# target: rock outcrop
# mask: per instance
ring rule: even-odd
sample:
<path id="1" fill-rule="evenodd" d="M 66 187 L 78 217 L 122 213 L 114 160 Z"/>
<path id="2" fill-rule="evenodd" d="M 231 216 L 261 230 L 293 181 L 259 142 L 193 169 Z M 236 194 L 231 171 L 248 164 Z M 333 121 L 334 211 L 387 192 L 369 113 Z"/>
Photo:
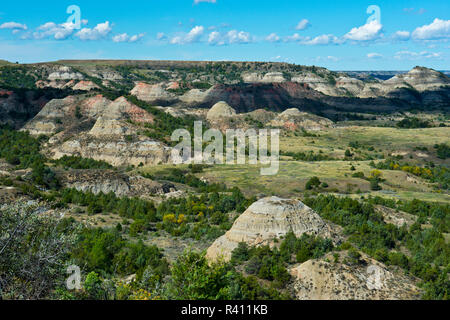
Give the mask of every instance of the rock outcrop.
<path id="1" fill-rule="evenodd" d="M 23 129 L 34 135 L 44 134 L 50 136 L 46 149 L 50 157 L 57 159 L 65 156 L 78 156 L 105 161 L 115 166 L 166 163 L 170 158 L 170 149 L 162 143 L 138 134 L 140 123 L 153 123 L 154 119 L 153 115 L 131 103 L 122 96 L 112 102 L 100 95 L 88 98 L 81 96 L 70 96 L 64 99 L 56 99 L 49 102 L 34 119 L 27 123 Z"/>
<path id="2" fill-rule="evenodd" d="M 269 108 L 273 111 L 282 111 L 291 106 L 301 106 L 304 111 L 315 112 L 335 107 L 349 111 L 357 107 L 375 111 L 398 109 L 414 104 L 420 104 L 435 105 L 446 104 L 449 96 L 449 78 L 441 73 L 430 69 L 418 67 L 405 74 L 401 74 L 385 81 L 374 78 L 362 80 L 350 76 L 344 72 L 336 73 L 317 67 L 312 70 L 307 68 L 287 73 L 275 71 L 268 72 L 252 71 L 240 73 L 244 83 L 233 83 L 221 84 L 216 82 L 212 87 L 206 90 L 192 89 L 181 95 L 175 94 L 169 90 L 179 88 L 178 81 L 164 82 L 150 85 L 142 82 L 138 82 L 132 93 L 140 99 L 159 105 L 178 105 L 182 107 L 207 108 L 216 103 L 222 101 L 226 102 L 239 113 L 250 112 L 262 107 Z M 398 100 L 395 104 L 392 99 Z"/>
<path id="3" fill-rule="evenodd" d="M 111 121 L 123 121 L 128 120 L 139 123 L 153 123 L 154 117 L 146 111 L 134 105 L 123 97 L 118 98 L 112 102 L 100 95 L 85 99 L 83 96 L 69 96 L 63 99 L 55 99 L 46 104 L 34 119 L 33 119 L 25 125 L 24 130 L 28 130 L 31 134 L 36 135 L 42 134 L 51 135 L 62 130 L 67 130 L 67 128 L 75 126 L 80 122 L 87 119 L 81 119 L 84 117 L 98 123 L 97 127 L 92 133 L 105 134 L 120 134 L 120 132 L 109 132 L 96 129 L 101 128 L 107 128 L 106 122 Z M 114 124 L 110 124 L 109 127 L 114 127 Z"/>
<path id="4" fill-rule="evenodd" d="M 383 218 L 386 223 L 389 223 L 399 227 L 406 225 L 408 228 L 416 222 L 417 218 L 417 216 L 401 211 L 397 210 L 387 207 L 381 205 L 377 205 L 376 207 L 375 205 L 375 210 L 383 215 Z"/>
<path id="5" fill-rule="evenodd" d="M 207 91 L 203 91 L 199 89 L 191 89 L 183 95 L 178 98 L 185 104 L 190 105 L 201 105 L 207 103 L 210 98 L 208 96 L 211 89 Z"/>
<path id="6" fill-rule="evenodd" d="M 48 79 L 49 80 L 82 80 L 85 78 L 84 77 L 81 73 L 73 71 L 70 67 L 65 66 L 61 66 L 60 68 L 55 71 L 49 74 Z"/>
<path id="7" fill-rule="evenodd" d="M 86 99 L 81 102 L 80 107 L 81 111 L 86 117 L 95 119 L 103 115 L 108 108 L 112 101 L 108 99 L 101 95 L 97 95 Z"/>
<path id="8" fill-rule="evenodd" d="M 160 195 L 175 191 L 177 190 L 173 184 L 162 184 L 140 176 L 129 176 L 125 174 L 109 170 L 71 170 L 58 173 L 61 181 L 66 188 L 73 188 L 85 192 L 91 192 L 98 195 L 101 192 L 105 194 L 112 192 L 117 196 L 137 197 L 155 195 Z"/>
<path id="9" fill-rule="evenodd" d="M 235 222 L 232 227 L 226 234 L 219 238 L 211 245 L 207 251 L 207 258 L 211 260 L 215 260 L 222 257 L 226 260 L 230 259 L 233 250 L 237 247 L 240 242 L 244 242 L 251 246 L 270 245 L 274 245 L 274 239 L 278 239 L 291 231 L 298 237 L 305 233 L 307 234 L 320 236 L 324 238 L 330 238 L 336 242 L 340 241 L 339 237 L 334 227 L 322 220 L 318 214 L 298 200 L 293 200 L 283 199 L 276 197 L 268 197 L 260 200 L 252 204 Z"/>
<path id="10" fill-rule="evenodd" d="M 209 111 L 207 114 L 207 120 L 211 121 L 220 120 L 224 118 L 228 118 L 233 116 L 236 115 L 236 111 L 225 102 L 223 101 L 219 101 L 221 102 L 216 103 Z"/>
<path id="11" fill-rule="evenodd" d="M 292 108 L 287 110 L 286 110 L 277 116 L 274 120 L 270 122 L 270 125 L 277 127 L 283 127 L 289 130 L 295 130 L 299 128 L 302 128 L 309 131 L 317 131 L 332 127 L 334 126 L 333 122 L 330 120 L 310 113 L 302 112 L 296 108 Z"/>
<path id="12" fill-rule="evenodd" d="M 81 135 L 67 141 L 50 149 L 50 153 L 53 159 L 58 159 L 64 156 L 78 156 L 107 162 L 115 166 L 125 166 L 132 165 L 137 166 L 142 165 L 154 165 L 166 163 L 170 162 L 171 153 L 171 149 L 160 142 L 139 136 L 135 141 L 128 141 L 123 137 L 118 135 L 100 136 L 89 135 Z"/>
<path id="13" fill-rule="evenodd" d="M 418 91 L 423 91 L 437 89 L 445 86 L 450 84 L 450 79 L 446 76 L 440 72 L 428 68 L 420 67 L 416 67 L 412 69 L 412 70 L 405 74 L 397 75 L 390 79 L 385 81 L 384 83 L 392 83 L 396 84 L 405 83 L 411 87 Z"/>
<path id="14" fill-rule="evenodd" d="M 263 75 L 256 73 L 246 73 L 242 75 L 244 82 L 251 83 L 268 83 L 283 82 L 287 81 L 281 72 L 271 72 Z"/>
<path id="15" fill-rule="evenodd" d="M 129 102 L 126 98 L 122 97 L 118 97 L 114 102 L 109 105 L 102 116 L 108 119 L 117 120 L 130 120 L 135 122 L 144 123 L 154 123 L 154 117 L 146 111 Z"/>
<path id="16" fill-rule="evenodd" d="M 409 300 L 420 299 L 420 291 L 416 285 L 417 280 L 406 276 L 401 272 L 395 272 L 389 269 L 383 264 L 373 259 L 362 253 L 360 258 L 355 262 L 349 262 L 348 253 L 344 252 L 337 253 L 339 261 L 335 261 L 336 257 L 331 253 L 319 259 L 312 259 L 290 269 L 290 273 L 293 277 L 293 290 L 295 294 L 295 298 L 299 300 Z"/>
<path id="17" fill-rule="evenodd" d="M 34 79 L 37 87 L 79 91 L 89 91 L 98 90 L 97 84 L 116 89 L 129 84 L 129 78 L 137 83 L 130 92 L 141 99 L 149 102 L 154 105 L 188 108 L 208 108 L 220 101 L 225 101 L 240 114 L 263 108 L 273 111 L 279 112 L 292 107 L 299 107 L 304 111 L 327 114 L 338 112 L 356 112 L 361 109 L 369 111 L 382 112 L 402 111 L 414 107 L 448 108 L 450 96 L 450 78 L 441 72 L 422 67 L 417 67 L 406 73 L 390 72 L 393 78 L 372 76 L 359 77 L 357 72 L 334 72 L 318 67 L 296 66 L 284 63 L 212 62 L 147 61 L 59 61 L 55 63 L 45 63 L 23 66 Z M 212 86 L 208 89 L 192 89 L 182 94 L 187 87 L 194 88 L 196 82 L 207 83 Z M 91 82 L 91 77 L 96 78 L 95 83 Z"/>
<path id="18" fill-rule="evenodd" d="M 425 103 L 429 104 L 433 101 L 442 103 L 444 98 L 440 94 L 427 98 L 429 92 L 440 92 L 450 85 L 450 79 L 442 73 L 428 68 L 420 67 L 416 67 L 407 73 L 395 75 L 391 78 L 384 81 L 373 79 L 369 81 L 364 81 L 349 76 L 344 73 L 333 73 L 323 69 L 316 69 L 316 71 L 304 71 L 298 74 L 293 75 L 290 81 L 295 83 L 304 84 L 318 92 L 328 96 L 339 97 L 380 98 L 380 97 L 393 98 L 415 103 Z M 269 73 L 265 74 L 256 72 L 244 73 L 242 77 L 245 83 L 283 83 L 289 81 L 280 73 Z M 418 99 L 422 95 L 426 96 Z"/>
<path id="19" fill-rule="evenodd" d="M 158 104 L 162 102 L 167 103 L 173 102 L 176 98 L 175 95 L 167 91 L 166 88 L 171 86 L 164 83 L 162 83 L 151 85 L 143 82 L 139 82 L 131 91 L 131 94 L 136 96 L 140 100 L 152 103 Z"/>
<path id="20" fill-rule="evenodd" d="M 25 125 L 23 129 L 30 132 L 33 135 L 53 135 L 64 128 L 66 123 L 70 122 L 70 119 L 74 117 L 76 106 L 81 99 L 79 97 L 69 96 L 63 99 L 54 99 L 47 103 L 37 115 L 29 122 Z"/>
<path id="21" fill-rule="evenodd" d="M 89 91 L 94 89 L 98 89 L 99 88 L 98 85 L 97 85 L 91 81 L 80 81 L 71 88 L 74 90 Z"/>

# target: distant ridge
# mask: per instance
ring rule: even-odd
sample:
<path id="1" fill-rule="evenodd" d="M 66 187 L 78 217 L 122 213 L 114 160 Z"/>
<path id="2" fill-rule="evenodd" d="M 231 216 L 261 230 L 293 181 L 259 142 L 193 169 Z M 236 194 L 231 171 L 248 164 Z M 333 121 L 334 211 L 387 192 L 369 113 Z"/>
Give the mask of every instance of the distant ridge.
<path id="1" fill-rule="evenodd" d="M 0 59 L 0 66 L 7 65 L 13 64 L 11 62 L 4 60 Z"/>
<path id="2" fill-rule="evenodd" d="M 404 74 L 408 73 L 411 70 L 399 71 L 392 71 L 388 70 L 384 71 L 374 71 L 367 70 L 363 71 L 337 71 L 335 72 L 345 73 L 352 77 L 363 80 L 372 77 L 381 80 L 387 80 L 397 75 Z M 448 76 L 450 76 L 450 71 L 448 70 L 436 70 Z"/>

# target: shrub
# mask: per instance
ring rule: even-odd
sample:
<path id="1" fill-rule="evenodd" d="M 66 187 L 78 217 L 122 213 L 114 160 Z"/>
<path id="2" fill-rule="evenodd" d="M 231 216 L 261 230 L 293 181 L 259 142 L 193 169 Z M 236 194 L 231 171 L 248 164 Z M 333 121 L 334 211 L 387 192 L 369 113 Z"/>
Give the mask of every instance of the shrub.
<path id="1" fill-rule="evenodd" d="M 407 129 L 422 128 L 426 128 L 431 127 L 431 124 L 426 120 L 421 120 L 415 117 L 411 117 L 413 118 L 406 118 L 398 122 L 396 125 L 399 128 Z"/>
<path id="2" fill-rule="evenodd" d="M 437 144 L 433 147 L 435 148 L 437 153 L 437 157 L 441 159 L 445 159 L 450 158 L 450 147 L 446 144 L 442 143 L 444 144 Z"/>
<path id="3" fill-rule="evenodd" d="M 320 186 L 321 182 L 318 177 L 312 177 L 311 179 L 307 181 L 306 186 L 305 186 L 307 190 L 311 190 Z"/>

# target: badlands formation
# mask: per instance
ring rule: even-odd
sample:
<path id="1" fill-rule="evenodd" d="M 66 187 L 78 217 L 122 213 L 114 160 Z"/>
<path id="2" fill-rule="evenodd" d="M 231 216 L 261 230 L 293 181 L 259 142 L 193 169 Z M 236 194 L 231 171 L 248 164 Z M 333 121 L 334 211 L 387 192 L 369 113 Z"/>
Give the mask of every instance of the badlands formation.
<path id="1" fill-rule="evenodd" d="M 278 239 L 284 236 L 291 231 L 298 237 L 305 233 L 311 235 L 316 235 L 325 238 L 332 238 L 336 243 L 340 241 L 335 227 L 322 220 L 318 214 L 298 200 L 283 199 L 276 197 L 268 197 L 260 200 L 252 204 L 235 222 L 230 230 L 224 235 L 216 240 L 207 251 L 207 258 L 211 260 L 215 260 L 222 257 L 226 260 L 230 259 L 233 250 L 237 247 L 240 242 L 244 242 L 251 246 L 274 245 L 274 239 Z"/>
<path id="2" fill-rule="evenodd" d="M 357 263 L 349 263 L 346 261 L 348 253 L 344 251 L 337 253 L 337 257 L 330 253 L 319 259 L 312 259 L 290 269 L 290 273 L 293 279 L 292 286 L 295 298 L 299 300 L 416 300 L 420 298 L 420 290 L 416 285 L 417 279 L 406 276 L 400 271 L 393 271 L 389 269 L 383 264 L 373 259 L 362 253 Z"/>
<path id="3" fill-rule="evenodd" d="M 120 97 L 112 101 L 101 95 L 83 95 L 68 96 L 63 99 L 54 99 L 48 102 L 33 119 L 26 123 L 22 129 L 28 131 L 34 136 L 45 135 L 49 137 L 46 150 L 51 158 L 58 159 L 64 156 L 77 156 L 105 161 L 115 166 L 137 165 L 153 165 L 170 162 L 171 149 L 161 141 L 157 141 L 141 134 L 146 125 L 154 124 L 154 116 L 145 110 L 131 103 L 124 97 Z M 223 101 L 218 101 L 209 110 L 188 108 L 183 109 L 171 107 L 159 107 L 157 108 L 175 116 L 191 115 L 198 118 L 207 120 L 212 127 L 221 129 L 236 128 L 248 129 L 257 125 L 279 127 L 289 130 L 305 129 L 315 131 L 333 127 L 333 121 L 305 112 L 301 112 L 295 108 L 289 109 L 279 114 L 261 109 L 246 113 L 238 113 L 227 103 Z"/>
<path id="4" fill-rule="evenodd" d="M 420 292 L 416 285 L 417 280 L 406 276 L 396 271 L 392 271 L 382 264 L 362 253 L 360 257 L 355 261 L 349 257 L 348 251 L 341 251 L 337 253 L 329 253 L 319 259 L 312 259 L 300 264 L 293 265 L 288 269 L 291 276 L 290 287 L 296 299 L 303 300 L 379 300 L 418 299 Z M 260 200 L 252 204 L 235 222 L 232 227 L 226 234 L 219 238 L 208 248 L 206 256 L 211 262 L 219 259 L 230 260 L 233 251 L 241 241 L 250 246 L 261 246 L 265 245 L 274 246 L 278 243 L 275 239 L 280 239 L 291 231 L 298 237 L 304 234 L 313 235 L 331 239 L 336 245 L 342 241 L 338 227 L 330 224 L 323 220 L 318 214 L 298 200 L 291 200 L 274 197 L 268 197 Z"/>
<path id="5" fill-rule="evenodd" d="M 289 130 L 295 130 L 301 128 L 310 131 L 318 131 L 322 130 L 326 128 L 330 128 L 334 126 L 333 122 L 330 120 L 310 113 L 302 112 L 296 108 L 292 108 L 286 110 L 280 114 L 272 121 L 270 123 L 271 126 L 279 127 L 283 127 Z"/>
<path id="6" fill-rule="evenodd" d="M 433 108 L 448 107 L 450 80 L 444 73 L 418 66 L 406 73 L 398 74 L 387 80 L 382 80 L 368 76 L 357 78 L 343 72 L 333 72 L 323 68 L 300 66 L 278 63 L 232 63 L 157 61 L 112 61 L 110 65 L 107 61 L 59 61 L 55 63 L 45 63 L 26 66 L 27 75 L 35 86 L 21 96 L 7 89 L 0 91 L 0 123 L 8 123 L 20 129 L 26 121 L 32 119 L 50 100 L 88 92 L 101 92 L 105 90 L 120 90 L 124 94 L 128 93 L 155 106 L 170 108 L 172 113 L 178 113 L 182 109 L 209 109 L 218 102 L 224 101 L 239 114 L 251 113 L 263 108 L 269 112 L 281 112 L 294 107 L 309 112 L 333 116 L 336 112 L 357 112 L 362 109 L 375 112 L 389 112 L 424 106 Z M 47 130 L 53 131 L 51 124 L 47 124 Z M 314 123 L 311 128 L 318 128 Z M 204 86 L 196 87 L 196 83 Z"/>
<path id="7" fill-rule="evenodd" d="M 219 120 L 224 118 L 228 118 L 232 117 L 236 115 L 236 111 L 225 102 L 221 101 L 217 103 L 208 111 L 207 116 L 207 120 L 212 121 Z"/>
<path id="8" fill-rule="evenodd" d="M 134 124 L 147 123 L 153 123 L 154 117 L 146 111 L 130 103 L 123 97 L 111 101 L 99 95 L 90 98 L 76 97 L 71 96 L 60 100 L 53 100 L 44 107 L 34 119 L 27 123 L 24 129 L 35 135 L 45 134 L 51 137 L 46 147 L 49 154 L 53 159 L 58 159 L 64 156 L 78 156 L 105 161 L 115 166 L 166 163 L 170 157 L 170 149 L 162 143 L 138 134 L 139 126 Z"/>
<path id="9" fill-rule="evenodd" d="M 73 188 L 80 191 L 86 192 L 90 192 L 94 194 L 99 194 L 101 191 L 104 195 L 112 192 L 119 197 L 127 196 L 128 197 L 145 197 L 151 195 L 161 195 L 176 191 L 176 189 L 174 185 L 170 183 L 161 183 L 147 179 L 139 175 L 130 175 L 110 170 L 79 170 L 63 171 L 61 170 L 58 174 L 64 187 L 69 188 Z"/>

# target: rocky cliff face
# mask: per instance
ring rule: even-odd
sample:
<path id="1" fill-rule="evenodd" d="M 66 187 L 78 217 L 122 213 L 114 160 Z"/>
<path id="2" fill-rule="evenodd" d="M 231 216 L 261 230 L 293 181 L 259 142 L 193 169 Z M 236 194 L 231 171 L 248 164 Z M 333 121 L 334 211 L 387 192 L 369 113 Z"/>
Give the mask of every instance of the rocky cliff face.
<path id="1" fill-rule="evenodd" d="M 397 75 L 385 81 L 375 80 L 367 82 L 354 78 L 348 76 L 342 73 L 340 74 L 331 73 L 326 70 L 310 71 L 305 71 L 291 77 L 291 82 L 307 84 L 310 88 L 329 96 L 341 97 L 350 96 L 362 98 L 392 97 L 417 103 L 416 97 L 410 95 L 402 89 L 416 90 L 421 93 L 428 91 L 440 91 L 444 88 L 448 88 L 450 81 L 448 77 L 441 73 L 434 70 L 422 67 L 415 67 L 409 73 Z M 255 73 L 243 74 L 242 77 L 246 83 L 280 83 L 289 81 L 282 74 L 266 73 L 267 74 Z"/>
<path id="2" fill-rule="evenodd" d="M 290 269 L 290 272 L 293 277 L 293 288 L 296 298 L 300 300 L 409 300 L 420 299 L 420 289 L 416 286 L 417 280 L 406 276 L 401 272 L 396 272 L 391 270 L 381 263 L 363 254 L 361 256 L 357 262 L 348 262 L 348 252 L 341 252 L 337 254 L 339 262 L 336 262 L 333 254 L 328 254 L 322 258 L 309 260 L 301 264 Z"/>
<path id="3" fill-rule="evenodd" d="M 397 75 L 392 78 L 388 80 L 384 81 L 384 84 L 388 83 L 392 84 L 392 83 L 396 84 L 405 83 L 420 92 L 430 90 L 440 89 L 441 88 L 450 85 L 450 79 L 446 76 L 440 72 L 430 69 L 422 67 L 416 67 L 405 74 Z"/>
<path id="4" fill-rule="evenodd" d="M 431 69 L 417 67 L 407 73 L 399 74 L 385 81 L 374 78 L 355 78 L 344 72 L 333 72 L 323 68 L 300 66 L 278 63 L 251 63 L 148 61 L 114 61 L 110 64 L 106 61 L 91 61 L 87 63 L 80 61 L 61 61 L 53 63 L 20 66 L 27 70 L 27 75 L 33 77 L 37 87 L 47 90 L 57 89 L 74 90 L 73 94 L 78 94 L 82 91 L 101 91 L 105 88 L 127 90 L 140 99 L 155 105 L 178 108 L 210 108 L 219 101 L 226 102 L 239 113 L 255 111 L 263 107 L 278 112 L 294 107 L 309 112 L 331 114 L 334 110 L 346 112 L 367 111 L 380 112 L 395 111 L 413 107 L 449 108 L 450 95 L 450 80 L 446 75 Z M 193 88 L 197 83 L 211 85 L 210 89 L 192 89 L 185 92 L 180 84 L 184 83 Z M 2 109 L 12 109 L 6 105 L 2 105 L 0 96 L 0 113 L 6 114 Z M 99 80 L 92 83 L 91 76 Z M 118 67 L 124 65 L 126 72 Z M 99 88 L 101 82 L 103 87 Z"/>
<path id="5" fill-rule="evenodd" d="M 79 80 L 83 80 L 84 76 L 80 73 L 72 70 L 70 67 L 66 66 L 61 66 L 58 68 L 53 69 L 55 70 L 49 71 L 51 72 L 48 76 L 48 80 L 74 80 L 72 79 Z"/>
<path id="6" fill-rule="evenodd" d="M 254 111 L 263 107 L 278 112 L 294 107 L 311 112 L 316 112 L 337 109 L 345 112 L 359 110 L 382 112 L 397 110 L 404 108 L 410 108 L 412 104 L 420 105 L 429 94 L 431 96 L 426 101 L 435 101 L 435 106 L 444 104 L 448 105 L 449 97 L 449 90 L 433 91 L 426 91 L 419 94 L 409 88 L 397 89 L 385 94 L 380 85 L 375 83 L 366 85 L 360 93 L 361 98 L 350 92 L 356 90 L 353 86 L 347 85 L 347 89 L 334 93 L 328 90 L 336 90 L 335 86 L 324 84 L 327 89 L 321 90 L 307 83 L 287 82 L 279 83 L 253 83 L 226 85 L 218 84 L 205 91 L 194 89 L 178 97 L 179 101 L 173 103 L 175 107 L 210 108 L 217 102 L 224 101 L 239 113 Z"/>
<path id="7" fill-rule="evenodd" d="M 232 251 L 237 247 L 240 242 L 244 242 L 251 246 L 270 245 L 274 245 L 274 239 L 278 239 L 291 231 L 298 237 L 305 233 L 332 239 L 338 243 L 340 240 L 334 227 L 322 220 L 318 214 L 298 200 L 293 200 L 283 199 L 276 197 L 268 197 L 260 200 L 252 204 L 235 222 L 230 230 L 224 235 L 216 240 L 207 251 L 207 259 L 214 260 L 222 256 L 225 260 L 230 260 Z"/>
<path id="8" fill-rule="evenodd" d="M 39 135 L 41 134 L 49 136 L 67 128 L 73 117 L 75 116 L 76 106 L 81 100 L 79 97 L 69 96 L 63 99 L 55 99 L 46 104 L 38 114 L 22 128 L 34 135 Z"/>
<path id="9" fill-rule="evenodd" d="M 138 175 L 133 176 L 129 176 L 125 174 L 109 170 L 71 170 L 69 171 L 63 171 L 58 173 L 62 183 L 67 188 L 73 188 L 82 191 L 97 194 L 101 192 L 105 194 L 112 192 L 119 197 L 125 196 L 130 197 L 139 197 L 153 195 L 162 195 L 177 190 L 173 184 L 162 184 L 142 177 Z"/>
<path id="10" fill-rule="evenodd" d="M 271 72 L 264 74 L 262 74 L 254 72 L 255 73 L 246 73 L 242 74 L 243 81 L 247 83 L 274 83 L 285 82 L 286 80 L 281 72 Z"/>
<path id="11" fill-rule="evenodd" d="M 14 127 L 20 128 L 25 122 L 36 115 L 44 106 L 49 100 L 45 95 L 40 95 L 33 91 L 27 91 L 19 94 L 10 90 L 6 90 L 0 89 L 0 124 L 8 124 Z"/>
<path id="12" fill-rule="evenodd" d="M 289 109 L 279 114 L 261 109 L 256 110 L 248 113 L 244 113 L 236 114 L 235 110 L 229 106 L 226 102 L 218 102 L 206 113 L 206 119 L 209 123 L 211 127 L 224 131 L 228 129 L 240 129 L 244 130 L 257 127 L 276 127 L 291 131 L 303 129 L 309 131 L 319 131 L 328 128 L 334 127 L 334 123 L 328 119 L 306 112 L 302 112 L 296 108 Z M 205 116 L 200 113 L 199 117 L 204 118 Z"/>
<path id="13" fill-rule="evenodd" d="M 174 102 L 176 99 L 175 95 L 167 91 L 171 86 L 171 84 L 161 83 L 152 85 L 140 82 L 131 90 L 131 94 L 136 96 L 138 99 L 155 104 L 166 104 Z"/>
<path id="14" fill-rule="evenodd" d="M 139 137 L 137 141 L 128 141 L 121 135 L 116 134 L 99 136 L 88 133 L 87 135 L 81 136 L 77 136 L 61 144 L 50 148 L 50 153 L 53 159 L 59 159 L 65 155 L 70 156 L 77 156 L 105 161 L 115 166 L 125 166 L 132 165 L 137 166 L 142 165 L 153 165 L 167 163 L 170 161 L 171 153 L 171 149 L 159 142 L 143 137 Z"/>

